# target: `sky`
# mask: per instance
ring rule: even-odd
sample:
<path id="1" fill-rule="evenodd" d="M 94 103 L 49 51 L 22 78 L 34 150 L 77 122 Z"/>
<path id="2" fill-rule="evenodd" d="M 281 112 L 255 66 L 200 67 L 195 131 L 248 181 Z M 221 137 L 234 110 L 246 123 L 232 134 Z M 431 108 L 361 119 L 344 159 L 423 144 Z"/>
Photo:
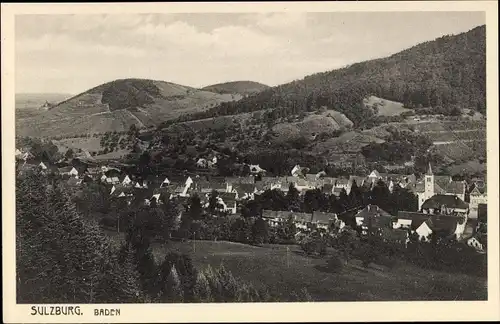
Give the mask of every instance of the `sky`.
<path id="1" fill-rule="evenodd" d="M 16 16 L 15 25 L 16 93 L 60 93 L 77 94 L 105 82 L 123 78 L 143 78 L 167 81 L 193 87 L 201 87 L 216 83 L 241 80 L 257 81 L 272 86 L 300 79 L 309 74 L 331 70 L 365 60 L 387 56 L 422 42 L 445 35 L 463 33 L 486 22 L 483 12 L 328 12 L 317 13 L 295 12 L 277 12 L 273 13 L 197 13 L 189 14 L 23 15 Z"/>

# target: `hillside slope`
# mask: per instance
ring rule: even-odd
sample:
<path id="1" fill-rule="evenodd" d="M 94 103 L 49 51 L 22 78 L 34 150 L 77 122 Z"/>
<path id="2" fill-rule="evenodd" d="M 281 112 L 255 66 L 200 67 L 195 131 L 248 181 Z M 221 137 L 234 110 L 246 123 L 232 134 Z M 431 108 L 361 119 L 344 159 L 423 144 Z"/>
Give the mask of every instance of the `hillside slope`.
<path id="1" fill-rule="evenodd" d="M 238 101 L 238 102 L 226 103 L 202 113 L 189 116 L 190 119 L 205 118 L 220 115 L 234 114 L 272 108 L 284 109 L 289 114 L 305 111 L 311 111 L 323 106 L 343 113 L 357 126 L 375 114 L 364 108 L 363 99 L 373 96 L 401 103 L 408 108 L 432 107 L 435 112 L 450 114 L 453 109 L 470 108 L 482 112 L 486 110 L 485 99 L 486 85 L 485 28 L 484 24 L 460 35 L 444 36 L 433 41 L 423 43 L 388 57 L 359 63 L 340 69 L 308 76 L 303 79 L 268 89 Z"/>
<path id="2" fill-rule="evenodd" d="M 226 101 L 235 100 L 231 95 L 204 91 L 168 82 L 143 79 L 123 79 L 105 83 L 57 104 L 47 111 L 32 118 L 27 118 L 16 121 L 17 133 L 23 136 L 55 136 L 100 133 L 111 131 L 126 131 L 133 124 L 143 127 L 156 126 L 159 122 L 177 117 L 182 114 L 202 111 Z"/>
<path id="3" fill-rule="evenodd" d="M 202 88 L 201 90 L 209 91 L 221 94 L 239 94 L 244 96 L 254 94 L 260 92 L 269 88 L 269 86 L 257 82 L 249 81 L 236 81 L 230 82 L 216 84 L 207 86 Z"/>

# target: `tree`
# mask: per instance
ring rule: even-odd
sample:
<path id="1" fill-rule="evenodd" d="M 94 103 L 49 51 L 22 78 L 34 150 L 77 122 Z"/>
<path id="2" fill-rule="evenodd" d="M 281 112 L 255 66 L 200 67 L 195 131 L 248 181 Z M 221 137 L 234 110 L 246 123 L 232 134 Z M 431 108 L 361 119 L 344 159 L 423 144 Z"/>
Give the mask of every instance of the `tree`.
<path id="1" fill-rule="evenodd" d="M 268 225 L 266 221 L 260 217 L 255 220 L 255 221 L 252 227 L 252 239 L 253 243 L 258 244 L 260 244 L 267 243 L 269 238 L 269 232 Z"/>
<path id="2" fill-rule="evenodd" d="M 280 243 L 288 244 L 293 242 L 297 231 L 295 223 L 292 217 L 290 216 L 284 223 L 280 223 L 278 226 L 277 231 L 277 237 Z"/>
<path id="3" fill-rule="evenodd" d="M 309 190 L 305 192 L 304 199 L 304 208 L 306 212 L 311 213 L 320 210 L 321 208 L 325 208 L 327 204 L 326 201 L 327 201 L 325 195 L 318 189 L 312 189 L 314 190 Z"/>
<path id="4" fill-rule="evenodd" d="M 192 196 L 191 195 L 189 202 L 189 210 L 190 218 L 193 220 L 198 220 L 202 219 L 203 214 L 203 210 L 199 196 L 196 194 Z"/>
<path id="5" fill-rule="evenodd" d="M 299 192 L 293 183 L 290 183 L 289 188 L 289 189 L 286 196 L 287 204 L 287 210 L 294 211 L 299 211 L 300 209 L 300 201 Z"/>
<path id="6" fill-rule="evenodd" d="M 387 186 L 383 180 L 379 179 L 376 183 L 371 192 L 371 196 L 370 203 L 378 206 L 384 210 L 392 210 L 392 206 L 393 202 L 390 198 L 391 198 L 391 195 Z"/>
<path id="7" fill-rule="evenodd" d="M 188 255 L 175 252 L 169 252 L 165 257 L 164 261 L 160 266 L 160 270 L 159 274 L 160 282 L 166 281 L 172 267 L 176 267 L 175 268 L 180 280 L 180 288 L 183 292 L 182 295 L 185 302 L 189 302 L 193 301 L 194 297 L 194 289 L 197 275 L 197 271 L 194 267 L 191 259 Z M 162 292 L 162 294 L 168 294 L 168 292 Z"/>
<path id="8" fill-rule="evenodd" d="M 213 215 L 222 208 L 221 204 L 219 202 L 218 198 L 218 194 L 216 190 L 212 190 L 209 197 L 209 204 L 208 209 L 211 215 L 212 214 Z"/>
<path id="9" fill-rule="evenodd" d="M 77 212 L 73 204 L 65 192 L 60 189 L 57 184 L 49 185 L 46 179 L 36 172 L 27 174 L 16 181 L 16 242 L 17 297 L 19 302 L 27 303 L 65 303 L 69 301 L 77 303 L 90 303 L 95 302 L 98 296 L 97 289 L 104 276 L 104 270 L 112 258 L 112 250 L 109 241 L 100 230 L 96 223 L 85 219 Z"/>
<path id="10" fill-rule="evenodd" d="M 74 157 L 74 153 L 72 149 L 70 148 L 66 151 L 65 155 L 65 159 L 70 160 Z"/>
<path id="11" fill-rule="evenodd" d="M 346 265 L 351 258 L 353 253 L 359 244 L 360 243 L 359 238 L 357 232 L 349 228 L 345 228 L 335 239 L 333 243 L 334 248 L 336 248 L 341 254 L 343 258 Z"/>
<path id="12" fill-rule="evenodd" d="M 211 302 L 212 298 L 210 286 L 209 282 L 204 273 L 204 271 L 199 271 L 201 272 L 198 272 L 194 289 L 194 293 L 195 301 L 202 302 Z"/>
<path id="13" fill-rule="evenodd" d="M 350 190 L 348 198 L 349 198 L 350 207 L 355 207 L 362 206 L 363 204 L 363 195 L 361 190 L 357 185 L 356 181 L 354 180 L 353 179 L 351 186 L 351 190 Z"/>
<path id="14" fill-rule="evenodd" d="M 170 271 L 166 279 L 165 285 L 165 289 L 163 290 L 163 294 L 160 299 L 164 302 L 175 302 L 173 303 L 183 302 L 184 298 L 184 292 L 182 288 L 181 282 L 175 266 L 172 266 Z"/>
<path id="15" fill-rule="evenodd" d="M 96 289 L 96 303 L 104 303 L 112 301 L 116 303 L 134 303 L 141 302 L 144 298 L 139 279 L 139 274 L 136 269 L 134 252 L 130 247 L 124 249 L 121 262 L 115 254 L 106 265 L 104 269 L 104 277 L 99 283 Z"/>
<path id="16" fill-rule="evenodd" d="M 130 127 L 128 132 L 126 133 L 131 137 L 137 137 L 139 134 L 139 130 L 135 124 L 132 124 Z"/>

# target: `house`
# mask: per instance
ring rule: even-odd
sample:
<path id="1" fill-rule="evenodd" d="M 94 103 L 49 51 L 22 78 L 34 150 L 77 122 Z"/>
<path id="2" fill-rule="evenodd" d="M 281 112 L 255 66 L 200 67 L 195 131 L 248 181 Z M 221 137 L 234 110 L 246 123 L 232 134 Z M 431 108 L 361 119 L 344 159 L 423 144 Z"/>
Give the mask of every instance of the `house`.
<path id="1" fill-rule="evenodd" d="M 412 174 L 413 175 L 404 175 L 399 179 L 398 184 L 401 188 L 407 188 L 411 190 L 411 186 L 416 184 L 416 176 Z"/>
<path id="2" fill-rule="evenodd" d="M 268 223 L 271 227 L 275 227 L 282 223 L 284 221 L 283 219 L 278 217 L 278 212 L 273 210 L 262 210 L 262 218 L 268 222 Z"/>
<path id="3" fill-rule="evenodd" d="M 101 177 L 101 181 L 107 184 L 113 185 L 121 183 L 118 176 L 108 176 L 104 175 Z"/>
<path id="4" fill-rule="evenodd" d="M 373 170 L 368 176 L 368 180 L 373 183 L 373 182 L 377 182 L 380 179 L 382 179 L 382 177 L 378 171 L 377 170 Z"/>
<path id="5" fill-rule="evenodd" d="M 357 176 L 350 176 L 349 179 L 350 186 L 352 186 L 355 182 L 358 187 L 362 187 L 364 185 L 365 181 L 365 177 Z"/>
<path id="6" fill-rule="evenodd" d="M 180 196 L 185 197 L 189 196 L 188 195 L 188 191 L 192 188 L 193 182 L 192 178 L 189 175 L 187 179 L 186 179 L 184 187 L 181 193 L 180 192 Z"/>
<path id="7" fill-rule="evenodd" d="M 310 183 L 314 183 L 318 180 L 317 175 L 318 174 L 314 174 L 308 173 L 309 174 L 305 174 L 305 179 Z"/>
<path id="8" fill-rule="evenodd" d="M 79 173 L 77 169 L 75 167 L 71 167 L 71 169 L 68 173 L 68 175 L 74 177 L 78 178 Z"/>
<path id="9" fill-rule="evenodd" d="M 231 192 L 222 192 L 224 193 L 219 193 L 218 198 L 218 202 L 223 206 L 223 210 L 230 213 L 231 214 L 236 214 L 237 210 L 236 194 Z"/>
<path id="10" fill-rule="evenodd" d="M 35 158 L 33 154 L 32 153 L 28 151 L 29 152 L 25 152 L 21 155 L 20 159 L 25 161 L 26 162 L 30 160 Z"/>
<path id="11" fill-rule="evenodd" d="M 400 211 L 398 214 L 398 222 L 407 224 L 411 220 L 410 232 L 416 232 L 421 240 L 423 236 L 430 235 L 433 231 L 444 237 L 453 237 L 458 240 L 461 239 L 464 234 L 467 225 L 467 221 L 466 217 L 454 215 L 436 214 L 431 214 L 419 212 L 410 212 Z M 399 228 L 404 229 L 408 227 L 403 228 L 402 226 Z"/>
<path id="12" fill-rule="evenodd" d="M 421 209 L 424 213 L 431 214 L 456 214 L 462 216 L 467 216 L 469 209 L 469 205 L 457 196 L 451 195 L 437 194 L 428 199 L 422 204 Z"/>
<path id="13" fill-rule="evenodd" d="M 70 177 L 67 182 L 68 185 L 71 186 L 78 186 L 82 184 L 83 179 L 79 179 L 75 177 Z"/>
<path id="14" fill-rule="evenodd" d="M 38 165 L 37 165 L 39 169 L 43 170 L 47 170 L 48 168 L 47 164 L 48 166 L 48 164 L 43 162 L 42 160 Z"/>
<path id="15" fill-rule="evenodd" d="M 267 171 L 263 169 L 258 165 L 249 165 L 250 173 L 255 174 L 264 173 Z"/>
<path id="16" fill-rule="evenodd" d="M 415 191 L 418 197 L 419 209 L 420 210 L 424 202 L 435 195 L 439 194 L 442 195 L 454 195 L 458 197 L 463 201 L 465 201 L 466 186 L 465 182 L 461 181 L 453 181 L 450 176 L 434 176 L 431 165 L 429 162 L 429 167 L 426 173 L 424 178 L 424 182 L 417 183 L 415 187 Z"/>
<path id="17" fill-rule="evenodd" d="M 484 246 L 481 242 L 477 236 L 472 236 L 465 241 L 467 245 L 481 252 L 484 251 Z"/>
<path id="18" fill-rule="evenodd" d="M 285 221 L 288 217 L 292 217 L 293 220 L 295 224 L 295 227 L 300 230 L 307 230 L 311 229 L 312 214 L 305 213 L 285 212 L 280 212 L 282 211 L 278 212 L 278 217 L 282 217 Z"/>
<path id="19" fill-rule="evenodd" d="M 362 233 L 366 235 L 369 231 L 373 231 L 380 228 L 392 228 L 392 224 L 393 216 L 379 207 L 375 205 L 370 204 L 360 211 L 355 215 L 356 224 L 361 227 Z"/>
<path id="20" fill-rule="evenodd" d="M 405 219 L 399 218 L 394 222 L 393 223 L 393 229 L 409 229 L 411 228 L 412 220 L 410 219 Z"/>
<path id="21" fill-rule="evenodd" d="M 89 167 L 87 170 L 88 174 L 92 176 L 95 176 L 101 173 L 101 169 L 97 167 Z"/>
<path id="22" fill-rule="evenodd" d="M 86 174 L 84 176 L 79 178 L 80 179 L 82 183 L 90 183 L 94 181 L 94 180 L 90 175 Z"/>
<path id="23" fill-rule="evenodd" d="M 113 185 L 112 189 L 111 187 L 110 197 L 113 198 L 118 198 L 133 197 L 133 189 L 129 187 L 126 187 L 120 184 L 116 184 L 118 185 Z"/>
<path id="24" fill-rule="evenodd" d="M 72 162 L 73 166 L 73 168 L 70 173 L 71 176 L 78 177 L 83 177 L 87 172 L 88 167 L 87 164 L 80 162 L 76 162 L 79 161 L 74 159 Z"/>
<path id="25" fill-rule="evenodd" d="M 160 185 L 160 188 L 166 187 L 166 186 L 170 185 L 170 181 L 166 176 Z"/>
<path id="26" fill-rule="evenodd" d="M 124 186 L 128 186 L 132 185 L 132 181 L 130 177 L 128 175 L 124 175 L 123 180 L 122 179 L 121 184 Z"/>
<path id="27" fill-rule="evenodd" d="M 196 163 L 196 166 L 200 168 L 206 168 L 208 167 L 208 163 L 206 159 L 202 158 L 199 158 Z"/>
<path id="28" fill-rule="evenodd" d="M 236 199 L 250 199 L 250 200 L 254 199 L 255 194 L 257 191 L 255 184 L 241 183 L 239 184 L 234 184 L 232 188 L 232 192 L 236 193 Z"/>
<path id="29" fill-rule="evenodd" d="M 62 176 L 70 176 L 71 171 L 75 168 L 71 166 L 68 166 L 64 167 L 58 168 L 58 173 Z"/>
<path id="30" fill-rule="evenodd" d="M 470 198 L 470 217 L 473 218 L 478 218 L 479 210 L 479 205 L 486 205 L 487 203 L 487 189 L 486 182 L 484 181 L 477 181 L 471 186 L 473 187 L 469 194 Z"/>
<path id="31" fill-rule="evenodd" d="M 418 240 L 422 242 L 426 242 L 430 241 L 430 236 L 432 233 L 432 231 L 427 221 L 425 221 L 421 223 L 420 224 L 415 230 L 415 232 L 418 236 Z"/>
<path id="32" fill-rule="evenodd" d="M 304 177 L 306 173 L 309 170 L 306 168 L 301 167 L 298 164 L 294 166 L 291 171 L 291 175 L 294 177 Z"/>
<path id="33" fill-rule="evenodd" d="M 344 190 L 343 188 L 335 187 L 334 186 L 332 194 L 338 197 L 339 197 L 342 191 L 343 190 Z"/>
<path id="34" fill-rule="evenodd" d="M 333 194 L 334 185 L 329 183 L 327 183 L 323 185 L 322 189 L 322 193 L 327 194 Z"/>
<path id="35" fill-rule="evenodd" d="M 392 243 L 406 248 L 408 243 L 409 243 L 409 233 L 407 230 L 397 229 L 381 228 L 380 231 L 380 235 L 383 241 Z"/>
<path id="36" fill-rule="evenodd" d="M 287 177 L 286 181 L 287 181 L 288 184 L 293 183 L 296 188 L 299 192 L 301 192 L 309 190 L 316 188 L 315 187 L 314 183 L 312 184 L 304 178 L 300 177 Z M 281 190 L 285 192 L 287 192 L 289 188 L 289 185 L 287 185 L 283 189 L 283 183 L 281 189 Z"/>
<path id="37" fill-rule="evenodd" d="M 225 178 L 226 188 L 226 192 L 231 192 L 234 184 L 239 184 L 244 183 L 251 184 L 255 184 L 255 178 L 252 176 L 248 176 L 250 177 L 227 177 Z"/>
<path id="38" fill-rule="evenodd" d="M 349 194 L 351 187 L 352 183 L 350 183 L 349 179 L 344 178 L 340 178 L 335 182 L 334 187 L 337 188 L 346 190 L 347 194 Z"/>
<path id="39" fill-rule="evenodd" d="M 329 226 L 338 219 L 336 214 L 332 213 L 328 213 L 324 212 L 314 211 L 312 214 L 311 223 L 318 228 L 324 229 L 327 230 L 331 227 Z"/>
<path id="40" fill-rule="evenodd" d="M 149 190 L 148 193 L 152 193 L 151 194 L 150 198 L 145 200 L 145 204 L 147 205 L 151 205 L 153 203 L 160 205 L 163 203 L 163 199 L 171 200 L 173 197 L 170 189 L 164 188 L 155 188 L 157 189 Z"/>

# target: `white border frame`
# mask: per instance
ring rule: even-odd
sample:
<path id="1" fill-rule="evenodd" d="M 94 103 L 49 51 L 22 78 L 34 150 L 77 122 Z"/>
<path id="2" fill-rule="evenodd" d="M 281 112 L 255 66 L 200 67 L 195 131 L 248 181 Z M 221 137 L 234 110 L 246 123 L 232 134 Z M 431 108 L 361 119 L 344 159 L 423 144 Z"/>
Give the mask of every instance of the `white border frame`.
<path id="1" fill-rule="evenodd" d="M 59 323 L 84 322 L 88 323 L 151 322 L 257 322 L 270 321 L 293 322 L 342 321 L 434 321 L 449 320 L 476 321 L 500 319 L 499 284 L 499 241 L 498 198 L 498 140 L 498 29 L 498 1 L 480 1 L 348 2 L 311 2 L 229 3 L 114 3 L 30 4 L 10 3 L 1 5 L 1 34 L 2 112 L 2 194 L 3 292 L 3 322 L 42 323 Z M 14 109 L 14 15 L 19 14 L 110 13 L 239 12 L 270 12 L 274 11 L 307 11 L 311 12 L 332 11 L 485 11 L 487 30 L 487 153 L 489 192 L 490 200 L 488 205 L 490 210 L 488 248 L 488 301 L 466 302 L 459 301 L 447 302 L 345 302 L 197 304 L 110 304 L 105 306 L 121 308 L 121 317 L 95 317 L 92 313 L 95 305 L 80 305 L 84 316 L 30 316 L 30 305 L 17 305 L 15 295 L 15 241 L 14 134 L 15 130 Z"/>

